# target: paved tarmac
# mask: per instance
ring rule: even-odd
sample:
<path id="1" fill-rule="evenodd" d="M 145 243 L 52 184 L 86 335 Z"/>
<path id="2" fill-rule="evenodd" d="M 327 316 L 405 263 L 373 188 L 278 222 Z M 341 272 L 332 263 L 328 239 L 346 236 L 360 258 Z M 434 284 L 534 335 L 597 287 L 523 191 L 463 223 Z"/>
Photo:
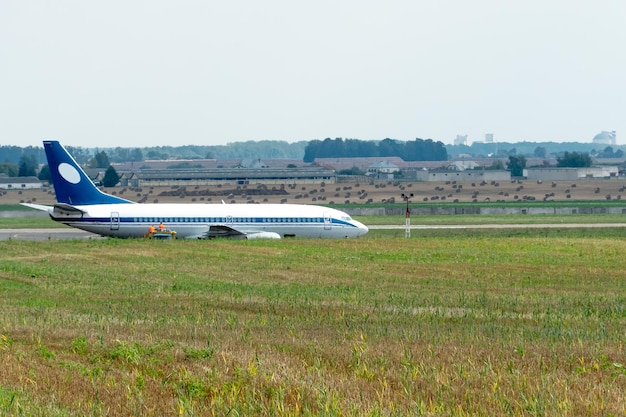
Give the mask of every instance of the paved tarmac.
<path id="1" fill-rule="evenodd" d="M 455 225 L 411 225 L 411 230 L 438 229 L 521 229 L 525 228 L 529 229 L 546 228 L 599 228 L 622 227 L 626 227 L 626 223 L 556 223 L 552 224 L 477 224 Z M 371 230 L 404 230 L 406 226 L 404 225 L 372 225 L 367 227 Z"/>
<path id="2" fill-rule="evenodd" d="M 0 240 L 31 240 L 35 241 L 52 240 L 83 239 L 81 240 L 92 239 L 103 239 L 98 235 L 77 229 L 66 227 L 68 228 L 61 228 L 19 229 L 0 229 Z"/>

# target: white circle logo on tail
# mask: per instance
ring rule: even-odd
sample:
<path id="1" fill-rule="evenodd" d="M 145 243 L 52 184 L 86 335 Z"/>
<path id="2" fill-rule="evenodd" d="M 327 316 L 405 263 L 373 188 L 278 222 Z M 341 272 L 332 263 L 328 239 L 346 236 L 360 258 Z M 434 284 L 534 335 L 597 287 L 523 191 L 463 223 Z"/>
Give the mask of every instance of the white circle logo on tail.
<path id="1" fill-rule="evenodd" d="M 67 163 L 61 163 L 58 167 L 58 171 L 62 178 L 70 183 L 74 184 L 78 184 L 80 181 L 80 175 L 78 171 L 71 165 Z"/>

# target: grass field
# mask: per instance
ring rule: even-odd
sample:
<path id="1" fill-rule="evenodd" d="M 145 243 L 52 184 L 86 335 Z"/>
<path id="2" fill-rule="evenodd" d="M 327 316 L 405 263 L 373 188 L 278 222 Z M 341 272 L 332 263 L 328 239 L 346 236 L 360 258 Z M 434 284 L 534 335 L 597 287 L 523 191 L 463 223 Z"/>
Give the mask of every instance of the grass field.
<path id="1" fill-rule="evenodd" d="M 555 231 L 479 232 L 416 234 L 409 241 L 378 233 L 361 240 L 197 241 L 90 240 L 86 241 L 0 241 L 0 415 L 43 415 L 47 416 L 280 415 L 378 416 L 389 415 L 561 415 L 622 415 L 626 414 L 626 241 L 613 228 L 588 231 Z"/>

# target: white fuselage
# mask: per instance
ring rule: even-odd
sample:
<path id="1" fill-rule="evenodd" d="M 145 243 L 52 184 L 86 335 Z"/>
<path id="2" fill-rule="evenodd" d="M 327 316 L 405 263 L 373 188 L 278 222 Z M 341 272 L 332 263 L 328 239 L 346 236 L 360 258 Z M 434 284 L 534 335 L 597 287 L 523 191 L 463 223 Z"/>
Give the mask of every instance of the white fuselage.
<path id="1" fill-rule="evenodd" d="M 368 228 L 343 212 L 335 209 L 312 205 L 274 204 L 96 204 L 92 205 L 73 206 L 77 211 L 50 210 L 51 217 L 55 220 L 74 227 L 104 236 L 119 237 L 142 237 L 147 233 L 151 225 L 156 226 L 162 223 L 169 229 L 176 231 L 177 238 L 205 238 L 218 236 L 225 231 L 232 237 L 252 238 L 265 237 L 351 238 L 367 234 Z"/>

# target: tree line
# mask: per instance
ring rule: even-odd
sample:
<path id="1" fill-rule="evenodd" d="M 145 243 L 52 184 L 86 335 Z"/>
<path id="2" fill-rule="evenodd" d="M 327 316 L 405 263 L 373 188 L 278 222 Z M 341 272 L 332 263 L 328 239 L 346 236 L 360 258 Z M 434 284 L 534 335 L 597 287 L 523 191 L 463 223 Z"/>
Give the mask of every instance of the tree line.
<path id="1" fill-rule="evenodd" d="M 314 140 L 309 142 L 305 149 L 303 162 L 313 162 L 316 158 L 369 157 L 399 157 L 406 161 L 444 161 L 448 159 L 447 151 L 445 145 L 441 142 L 436 142 L 431 139 L 424 140 L 418 138 L 413 141 L 401 141 L 387 138 L 381 141 L 368 141 L 356 139 L 328 138 L 322 140 Z"/>
<path id="2" fill-rule="evenodd" d="M 592 159 L 588 153 L 572 152 L 565 151 L 562 156 L 557 158 L 557 167 L 562 168 L 577 168 L 592 167 Z M 523 171 L 526 167 L 526 158 L 522 155 L 511 155 L 507 164 L 507 169 L 510 170 L 513 177 L 519 177 L 523 175 Z"/>

